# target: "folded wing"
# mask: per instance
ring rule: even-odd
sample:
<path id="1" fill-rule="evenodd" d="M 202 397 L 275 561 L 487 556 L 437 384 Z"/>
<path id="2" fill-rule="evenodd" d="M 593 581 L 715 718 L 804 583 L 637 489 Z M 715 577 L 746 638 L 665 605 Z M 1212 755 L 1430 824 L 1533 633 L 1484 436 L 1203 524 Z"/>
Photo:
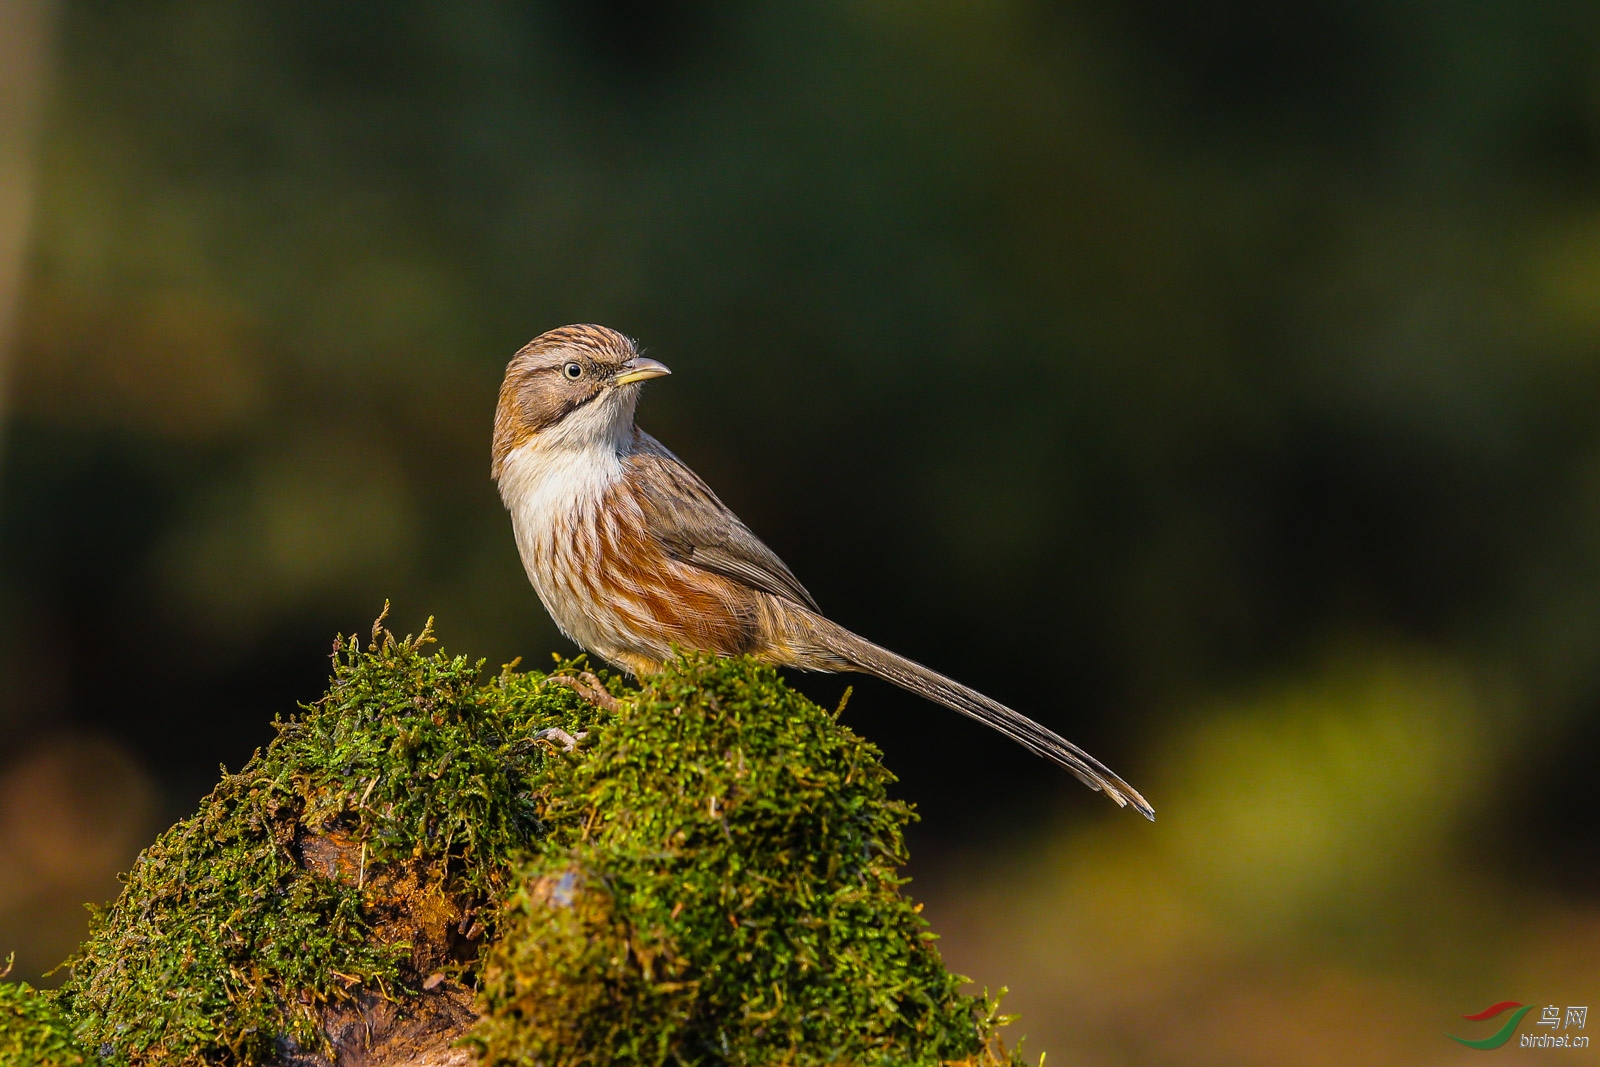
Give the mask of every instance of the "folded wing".
<path id="1" fill-rule="evenodd" d="M 648 530 L 673 558 L 815 611 L 820 611 L 814 599 L 780 558 L 743 524 L 693 471 L 651 436 L 641 433 L 641 448 L 623 459 L 630 468 L 630 482 L 638 492 Z"/>

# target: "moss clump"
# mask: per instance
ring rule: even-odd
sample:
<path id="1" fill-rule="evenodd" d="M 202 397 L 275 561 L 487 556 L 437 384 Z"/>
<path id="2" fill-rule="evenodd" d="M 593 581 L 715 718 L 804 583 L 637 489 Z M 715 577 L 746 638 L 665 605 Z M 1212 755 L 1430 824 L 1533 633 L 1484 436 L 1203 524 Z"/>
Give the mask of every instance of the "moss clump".
<path id="1" fill-rule="evenodd" d="M 887 797 L 892 778 L 871 746 L 748 659 L 680 658 L 642 690 L 508 670 L 480 682 L 482 663 L 422 650 L 429 636 L 399 640 L 376 625 L 370 645 L 337 641 L 329 694 L 278 726 L 278 737 L 139 857 L 117 902 L 98 913 L 58 995 L 0 985 L 0 1047 L 50 1050 L 20 1064 L 123 1067 L 445 1062 L 464 1038 L 489 1064 L 910 1064 L 1007 1062 L 995 1035 L 1003 1022 L 987 999 L 962 996 L 897 875 L 910 808 Z M 586 736 L 578 752 L 546 739 L 552 729 L 563 742 Z"/>
<path id="2" fill-rule="evenodd" d="M 489 950 L 482 989 L 488 1015 L 472 1038 L 490 1064 L 932 1064 L 980 1057 L 998 1022 L 989 1003 L 960 993 L 961 980 L 944 969 L 917 907 L 900 892 L 908 807 L 886 795 L 892 780 L 876 749 L 784 684 L 773 669 L 747 661 L 690 657 L 671 664 L 638 695 L 629 714 L 610 724 L 574 771 L 551 785 L 551 832 L 509 905 L 504 936 Z"/>
<path id="3" fill-rule="evenodd" d="M 85 1067 L 94 1062 L 77 1043 L 69 1019 L 60 1011 L 52 994 L 35 990 L 24 983 L 0 983 L 0 1063 L 8 1067 Z"/>
<path id="4" fill-rule="evenodd" d="M 422 992 L 418 985 L 432 973 L 461 972 L 475 957 L 509 885 L 508 876 L 540 836 L 538 792 L 553 748 L 532 738 L 543 727 L 585 730 L 599 711 L 567 688 L 545 685 L 543 675 L 507 673 L 480 687 L 481 664 L 420 651 L 429 637 L 399 640 L 377 628 L 365 654 L 355 641 L 336 643 L 332 689 L 299 717 L 277 723 L 278 737 L 238 774 L 226 774 L 195 815 L 170 829 L 139 857 L 116 904 L 95 916 L 89 939 L 72 960 L 61 1003 L 77 1020 L 80 1041 L 116 1063 L 259 1063 L 277 1054 L 325 1046 L 332 1013 Z"/>

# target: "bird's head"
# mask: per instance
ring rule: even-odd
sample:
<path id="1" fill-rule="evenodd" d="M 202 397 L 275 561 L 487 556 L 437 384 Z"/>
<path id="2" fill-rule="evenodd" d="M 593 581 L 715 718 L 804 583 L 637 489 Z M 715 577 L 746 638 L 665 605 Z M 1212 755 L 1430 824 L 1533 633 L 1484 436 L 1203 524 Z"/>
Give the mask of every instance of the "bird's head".
<path id="1" fill-rule="evenodd" d="M 671 373 L 663 363 L 639 355 L 634 342 L 616 331 L 599 325 L 581 324 L 552 329 L 527 344 L 510 360 L 499 395 L 494 434 L 492 476 L 499 479 L 507 455 L 534 439 L 550 447 L 585 448 L 623 442 L 633 431 L 633 415 L 641 382 Z"/>

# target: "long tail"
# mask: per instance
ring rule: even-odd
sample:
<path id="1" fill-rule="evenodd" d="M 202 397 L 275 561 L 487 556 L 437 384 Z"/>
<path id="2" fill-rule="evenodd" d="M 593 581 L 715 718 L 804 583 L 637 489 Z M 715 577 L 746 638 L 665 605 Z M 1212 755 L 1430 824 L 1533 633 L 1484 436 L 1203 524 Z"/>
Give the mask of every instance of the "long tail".
<path id="1" fill-rule="evenodd" d="M 810 636 L 822 649 L 853 667 L 984 723 L 1039 755 L 1068 769 L 1090 788 L 1104 793 L 1120 806 L 1130 805 L 1153 822 L 1154 809 L 1136 790 L 1089 753 L 1040 724 L 1006 706 L 917 663 L 881 647 L 816 614 L 811 616 Z"/>

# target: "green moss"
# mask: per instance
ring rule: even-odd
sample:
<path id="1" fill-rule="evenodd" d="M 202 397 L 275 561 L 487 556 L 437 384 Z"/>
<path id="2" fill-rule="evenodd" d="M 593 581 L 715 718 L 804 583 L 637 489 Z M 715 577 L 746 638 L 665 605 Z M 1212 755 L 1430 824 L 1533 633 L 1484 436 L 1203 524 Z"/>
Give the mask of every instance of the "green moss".
<path id="1" fill-rule="evenodd" d="M 507 671 L 481 682 L 482 663 L 423 651 L 429 636 L 398 640 L 375 625 L 372 643 L 337 642 L 329 694 L 277 726 L 277 738 L 139 857 L 117 902 L 98 913 L 58 995 L 0 985 L 0 1050 L 45 1026 L 63 1051 L 40 1064 L 176 1065 L 323 1062 L 377 1039 L 440 1055 L 462 1034 L 492 1064 L 852 1064 L 1017 1063 L 999 1048 L 995 1005 L 961 993 L 898 876 L 911 809 L 887 795 L 893 779 L 874 748 L 752 661 L 683 657 L 636 693 L 611 680 L 602 708 L 540 674 Z M 539 736 L 551 727 L 588 738 L 575 754 Z"/>
<path id="2" fill-rule="evenodd" d="M 60 1011 L 53 994 L 32 989 L 26 983 L 0 983 L 0 1063 L 8 1067 L 85 1067 L 95 1062 L 77 1043 L 67 1016 Z"/>
<path id="3" fill-rule="evenodd" d="M 627 715 L 610 724 L 574 772 L 553 784 L 548 815 L 552 831 L 509 905 L 504 936 L 489 952 L 483 983 L 488 1015 L 473 1039 L 492 1064 L 930 1064 L 983 1057 L 999 1021 L 986 1001 L 960 994 L 961 980 L 944 969 L 917 907 L 900 892 L 908 806 L 887 796 L 892 779 L 876 749 L 784 684 L 773 669 L 748 661 L 687 657 L 652 679 Z"/>
<path id="4" fill-rule="evenodd" d="M 411 991 L 432 968 L 471 962 L 477 945 L 463 945 L 448 920 L 481 912 L 477 935 L 491 934 L 496 902 L 506 894 L 509 873 L 540 835 L 538 791 L 552 747 L 532 741 L 533 732 L 552 725 L 582 731 L 599 712 L 567 688 L 545 686 L 541 675 L 508 673 L 480 687 L 481 664 L 420 651 L 428 636 L 399 641 L 375 627 L 374 642 L 364 654 L 354 640 L 336 646 L 331 690 L 300 717 L 277 723 L 278 737 L 238 774 L 226 774 L 193 816 L 167 831 L 139 857 L 116 904 L 97 915 L 61 993 L 86 1046 L 103 1048 L 114 1062 L 258 1062 L 270 1056 L 284 1038 L 316 1048 L 325 1007 L 373 990 L 387 998 Z M 431 929 L 415 920 L 418 912 L 433 912 Z"/>

